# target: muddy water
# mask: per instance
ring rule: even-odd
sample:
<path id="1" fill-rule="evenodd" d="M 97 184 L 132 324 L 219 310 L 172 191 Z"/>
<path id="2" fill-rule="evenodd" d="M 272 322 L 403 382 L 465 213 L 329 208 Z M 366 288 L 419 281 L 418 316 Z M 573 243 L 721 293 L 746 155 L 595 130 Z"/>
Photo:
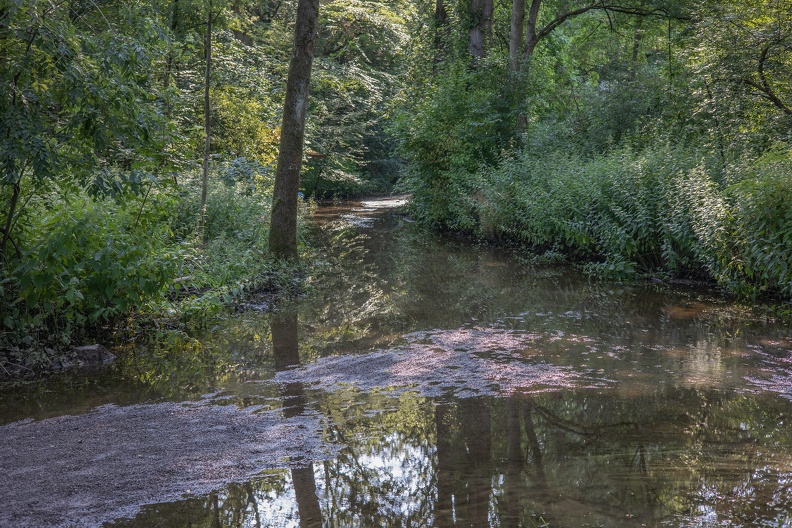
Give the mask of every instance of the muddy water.
<path id="1" fill-rule="evenodd" d="M 199 346 L 186 339 L 123 357 L 103 375 L 61 375 L 48 382 L 2 394 L 0 409 L 0 460 L 13 458 L 24 443 L 28 462 L 0 462 L 15 483 L 0 482 L 0 526 L 301 526 L 506 526 L 792 526 L 792 331 L 786 323 L 751 317 L 748 312 L 701 291 L 671 291 L 651 285 L 625 286 L 592 283 L 567 265 L 535 265 L 521 256 L 419 232 L 391 199 L 319 208 L 311 234 L 319 266 L 304 297 L 271 313 L 242 312 L 207 328 Z"/>

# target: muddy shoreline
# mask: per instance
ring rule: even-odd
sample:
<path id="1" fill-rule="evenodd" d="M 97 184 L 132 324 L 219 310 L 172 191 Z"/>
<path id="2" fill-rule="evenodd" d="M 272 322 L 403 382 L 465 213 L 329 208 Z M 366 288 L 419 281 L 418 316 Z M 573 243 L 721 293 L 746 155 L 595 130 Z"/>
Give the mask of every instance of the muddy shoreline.
<path id="1" fill-rule="evenodd" d="M 39 421 L 21 421 L 0 427 L 0 473 L 5 477 L 0 483 L 0 526 L 23 528 L 99 526 L 119 518 L 133 517 L 145 504 L 173 501 L 210 492 L 232 482 L 243 482 L 265 469 L 292 466 L 291 460 L 317 460 L 332 456 L 333 447 L 322 442 L 319 417 L 310 413 L 285 419 L 279 411 L 262 411 L 253 407 L 245 409 L 201 402 L 188 405 L 168 403 L 122 407 L 105 405 L 86 415 L 58 417 Z"/>

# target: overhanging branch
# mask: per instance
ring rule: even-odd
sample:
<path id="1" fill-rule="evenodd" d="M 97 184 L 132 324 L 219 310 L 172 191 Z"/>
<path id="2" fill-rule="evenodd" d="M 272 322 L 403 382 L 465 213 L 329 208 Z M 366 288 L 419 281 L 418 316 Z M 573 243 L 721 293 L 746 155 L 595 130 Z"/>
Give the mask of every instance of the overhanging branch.
<path id="1" fill-rule="evenodd" d="M 560 14 L 537 33 L 537 40 L 540 40 L 550 34 L 551 32 L 570 18 L 595 10 L 604 11 L 609 14 L 611 13 L 619 13 L 637 16 L 667 18 L 678 20 L 689 20 L 689 17 L 685 17 L 677 15 L 673 15 L 664 9 L 653 9 L 616 4 L 607 3 L 603 1 L 589 3 L 577 9 Z"/>

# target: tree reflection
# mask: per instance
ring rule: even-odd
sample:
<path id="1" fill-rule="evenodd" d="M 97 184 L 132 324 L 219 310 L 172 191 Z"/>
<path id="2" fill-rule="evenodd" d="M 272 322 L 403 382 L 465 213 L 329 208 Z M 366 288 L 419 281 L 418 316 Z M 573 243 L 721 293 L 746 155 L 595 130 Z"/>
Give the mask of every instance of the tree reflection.
<path id="1" fill-rule="evenodd" d="M 299 365 L 298 319 L 296 310 L 274 313 L 270 321 L 274 359 L 276 370 L 281 371 L 293 366 Z M 292 482 L 294 487 L 295 497 L 297 503 L 301 528 L 322 528 L 322 514 L 316 491 L 316 484 L 313 465 L 309 460 L 305 466 L 291 469 Z M 302 414 L 305 410 L 305 399 L 304 388 L 301 383 L 288 383 L 283 389 L 282 393 L 284 400 L 284 416 L 288 418 Z"/>
<path id="2" fill-rule="evenodd" d="M 492 493 L 492 462 L 491 443 L 492 439 L 490 410 L 486 401 L 480 398 L 466 399 L 454 406 L 443 404 L 437 405 L 435 409 L 435 423 L 437 431 L 437 500 L 435 516 L 437 526 L 488 526 Z"/>

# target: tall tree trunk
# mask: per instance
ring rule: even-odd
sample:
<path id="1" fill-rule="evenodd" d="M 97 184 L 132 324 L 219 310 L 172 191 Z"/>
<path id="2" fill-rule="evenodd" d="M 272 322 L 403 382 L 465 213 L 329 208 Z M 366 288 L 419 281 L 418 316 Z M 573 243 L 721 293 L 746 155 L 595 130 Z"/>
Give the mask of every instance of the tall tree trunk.
<path id="1" fill-rule="evenodd" d="M 206 207 L 208 188 L 208 181 L 209 161 L 211 142 L 210 127 L 211 117 L 210 94 L 210 83 L 212 52 L 212 0 L 209 0 L 209 8 L 207 20 L 207 28 L 205 40 L 205 70 L 204 103 L 205 139 L 201 196 L 198 230 L 199 239 L 202 243 L 204 238 Z"/>
<path id="2" fill-rule="evenodd" d="M 535 49 L 541 37 L 540 33 L 537 30 L 538 18 L 542 0 L 531 0 L 530 9 L 528 15 L 527 25 L 525 33 L 525 44 L 523 48 L 523 52 L 515 71 L 520 71 L 523 66 L 527 67 L 531 59 Z M 527 128 L 527 116 L 525 112 L 520 112 L 517 117 L 518 130 L 523 134 Z M 512 50 L 510 47 L 510 52 L 517 54 L 517 50 Z M 524 0 L 520 0 L 523 5 L 523 17 L 524 15 Z M 515 38 L 514 31 L 511 39 Z M 517 42 L 513 43 L 516 47 Z M 514 29 L 514 20 L 512 28 Z"/>
<path id="3" fill-rule="evenodd" d="M 494 7 L 493 0 L 471 0 L 470 8 L 470 12 L 472 23 L 469 34 L 469 52 L 472 57 L 479 58 L 485 58 L 487 49 L 492 37 L 492 30 Z"/>
<path id="4" fill-rule="evenodd" d="M 483 0 L 482 13 L 482 29 L 484 40 L 484 50 L 485 56 L 492 42 L 493 27 L 494 7 L 494 0 Z"/>
<path id="5" fill-rule="evenodd" d="M 179 0 L 173 0 L 169 12 L 169 26 L 171 37 L 175 39 L 175 33 L 178 26 L 179 8 Z M 167 90 L 170 85 L 172 73 L 174 58 L 170 48 L 169 48 L 166 54 L 165 61 L 165 73 L 163 83 L 163 89 Z M 170 116 L 171 109 L 169 98 L 166 110 L 168 116 Z"/>
<path id="6" fill-rule="evenodd" d="M 318 18 L 319 0 L 299 0 L 297 12 L 293 50 L 289 70 L 284 104 L 280 146 L 276 172 L 269 238 L 269 250 L 276 258 L 297 260 L 297 198 L 303 153 L 304 130 L 310 82 L 311 68 L 318 29 Z"/>
<path id="7" fill-rule="evenodd" d="M 470 55 L 475 58 L 483 58 L 485 55 L 484 38 L 483 23 L 483 10 L 484 0 L 471 0 L 470 9 L 470 14 L 472 22 L 469 32 L 469 46 L 468 50 Z"/>
<path id="8" fill-rule="evenodd" d="M 525 0 L 513 0 L 510 37 L 509 55 L 510 61 L 510 70 L 514 72 L 520 71 L 521 62 L 522 58 L 521 49 L 524 37 L 525 9 Z"/>
<path id="9" fill-rule="evenodd" d="M 631 68 L 629 76 L 631 80 L 635 80 L 637 73 L 638 61 L 641 41 L 643 36 L 643 32 L 642 28 L 643 22 L 643 17 L 637 17 L 636 26 L 633 39 L 631 63 Z"/>

